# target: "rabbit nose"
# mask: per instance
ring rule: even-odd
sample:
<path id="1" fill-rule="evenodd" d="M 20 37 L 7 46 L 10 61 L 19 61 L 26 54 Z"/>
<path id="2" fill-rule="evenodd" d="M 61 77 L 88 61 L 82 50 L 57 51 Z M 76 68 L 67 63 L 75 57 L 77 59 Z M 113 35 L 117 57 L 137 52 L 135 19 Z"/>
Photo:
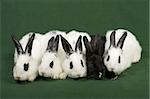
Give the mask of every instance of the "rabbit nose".
<path id="1" fill-rule="evenodd" d="M 20 80 L 20 77 L 16 77 L 16 80 Z"/>
<path id="2" fill-rule="evenodd" d="M 113 71 L 114 69 L 115 68 L 110 68 L 110 71 Z"/>

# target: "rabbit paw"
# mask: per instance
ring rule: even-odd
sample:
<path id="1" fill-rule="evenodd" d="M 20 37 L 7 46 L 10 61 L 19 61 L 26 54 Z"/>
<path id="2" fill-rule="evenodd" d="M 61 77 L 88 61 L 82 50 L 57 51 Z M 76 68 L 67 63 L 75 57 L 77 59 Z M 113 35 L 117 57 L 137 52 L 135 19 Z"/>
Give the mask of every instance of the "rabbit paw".
<path id="1" fill-rule="evenodd" d="M 29 77 L 28 81 L 33 82 L 35 80 L 36 76 L 33 76 Z"/>
<path id="2" fill-rule="evenodd" d="M 67 75 L 66 73 L 61 73 L 60 75 L 60 79 L 66 79 Z"/>
<path id="3" fill-rule="evenodd" d="M 53 79 L 59 79 L 59 75 L 55 75 L 54 74 Z"/>

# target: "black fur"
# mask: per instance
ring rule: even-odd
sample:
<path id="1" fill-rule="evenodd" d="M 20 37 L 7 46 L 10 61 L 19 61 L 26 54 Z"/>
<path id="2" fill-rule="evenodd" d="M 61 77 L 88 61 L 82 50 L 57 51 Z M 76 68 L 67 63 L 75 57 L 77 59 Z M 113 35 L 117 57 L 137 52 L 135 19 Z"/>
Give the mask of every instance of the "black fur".
<path id="1" fill-rule="evenodd" d="M 17 39 L 13 36 L 12 35 L 12 39 L 15 45 L 17 52 L 19 55 L 22 54 L 29 53 L 29 55 L 31 55 L 32 47 L 35 36 L 35 33 L 33 33 L 31 37 L 29 39 L 25 48 L 25 50 L 24 52 L 22 46 L 18 40 L 15 40 Z"/>
<path id="2" fill-rule="evenodd" d="M 64 37 L 60 35 L 61 36 L 61 40 L 63 48 L 66 53 L 70 55 L 71 53 L 72 55 L 73 50 L 70 44 Z"/>
<path id="3" fill-rule="evenodd" d="M 16 48 L 18 55 L 25 53 L 24 52 L 22 46 L 19 41 L 14 37 L 16 36 L 11 36 L 14 44 Z"/>
<path id="4" fill-rule="evenodd" d="M 57 52 L 58 51 L 59 41 L 59 36 L 58 34 L 54 40 L 54 36 L 53 38 L 52 36 L 48 42 L 47 50 L 50 52 Z"/>
<path id="5" fill-rule="evenodd" d="M 122 48 L 124 44 L 125 39 L 127 36 L 127 32 L 124 32 L 124 33 L 119 40 L 117 44 L 117 47 L 120 47 L 122 50 Z"/>
<path id="6" fill-rule="evenodd" d="M 88 42 L 87 38 L 84 36 L 83 39 L 86 49 L 87 53 L 86 51 L 86 56 L 87 72 L 87 77 L 92 77 L 96 79 L 100 79 L 102 78 L 98 76 L 101 76 L 99 75 L 101 72 L 103 77 L 105 72 L 105 67 L 103 61 L 103 56 L 104 50 L 106 39 L 105 37 L 97 35 L 92 35 L 91 38 L 91 42 Z"/>
<path id="7" fill-rule="evenodd" d="M 28 42 L 25 48 L 25 52 L 26 52 L 30 55 L 31 55 L 32 47 L 35 36 L 35 33 L 33 33 L 31 37 L 30 37 Z"/>
<path id="8" fill-rule="evenodd" d="M 54 37 L 51 37 L 49 41 L 48 40 L 47 50 L 50 51 L 53 49 L 53 45 L 52 47 L 54 41 Z"/>
<path id="9" fill-rule="evenodd" d="M 80 35 L 76 43 L 75 47 L 75 51 L 77 51 L 77 49 L 82 52 L 82 41 L 81 43 L 82 36 Z"/>
<path id="10" fill-rule="evenodd" d="M 115 30 L 111 33 L 110 38 L 110 45 L 109 49 L 111 46 L 116 47 L 115 44 L 115 34 L 116 34 Z"/>

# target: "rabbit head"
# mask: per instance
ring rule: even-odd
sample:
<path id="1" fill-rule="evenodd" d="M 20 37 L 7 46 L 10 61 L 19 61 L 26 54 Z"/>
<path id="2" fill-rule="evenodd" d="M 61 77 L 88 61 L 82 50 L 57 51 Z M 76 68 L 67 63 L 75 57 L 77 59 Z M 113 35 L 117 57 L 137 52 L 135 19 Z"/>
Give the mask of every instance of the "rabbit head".
<path id="1" fill-rule="evenodd" d="M 59 77 L 59 75 L 62 71 L 61 65 L 58 54 L 59 40 L 59 36 L 58 34 L 55 38 L 53 37 L 52 36 L 48 42 L 47 48 L 45 53 L 42 59 L 41 63 L 39 67 L 39 74 L 40 76 L 49 77 L 54 79 L 58 79 Z"/>
<path id="2" fill-rule="evenodd" d="M 122 36 L 120 38 L 117 44 L 116 45 L 115 38 L 116 31 L 113 31 L 110 36 L 110 45 L 108 50 L 106 52 L 105 50 L 104 57 L 104 63 L 106 66 L 109 72 L 113 72 L 116 74 L 114 75 L 119 75 L 124 69 L 125 63 L 126 65 L 126 60 L 123 53 L 123 49 L 122 49 L 126 38 L 127 36 L 127 32 L 124 32 Z"/>
<path id="3" fill-rule="evenodd" d="M 73 50 L 72 46 L 70 44 L 65 38 L 61 36 L 61 40 L 63 48 L 66 53 L 66 58 L 63 63 L 63 66 L 62 66 L 64 70 L 69 77 L 74 78 L 85 77 L 86 75 L 86 68 L 85 61 L 85 57 L 82 52 L 82 41 L 81 43 L 82 36 L 79 36 L 78 40 L 77 41 L 75 46 L 75 50 Z"/>
<path id="4" fill-rule="evenodd" d="M 29 39 L 26 45 L 25 50 L 23 50 L 23 48 L 20 42 L 13 36 L 12 37 L 13 43 L 14 41 L 15 48 L 15 50 L 16 48 L 15 53 L 17 53 L 17 57 L 18 55 L 16 62 L 15 60 L 15 65 L 13 69 L 13 73 L 14 79 L 19 81 L 23 81 L 27 80 L 32 81 L 36 78 L 37 74 L 37 68 L 38 70 L 37 66 L 38 64 L 32 57 L 32 52 L 31 54 L 32 48 L 33 43 L 35 36 L 34 32 L 29 38 Z"/>

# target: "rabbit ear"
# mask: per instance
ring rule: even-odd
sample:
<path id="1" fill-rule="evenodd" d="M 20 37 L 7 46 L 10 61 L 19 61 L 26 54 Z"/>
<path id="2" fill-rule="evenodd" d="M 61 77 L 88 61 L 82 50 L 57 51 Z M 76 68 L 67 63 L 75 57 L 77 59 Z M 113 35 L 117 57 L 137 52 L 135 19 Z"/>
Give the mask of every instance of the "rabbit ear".
<path id="1" fill-rule="evenodd" d="M 71 53 L 72 55 L 73 50 L 71 46 L 67 40 L 62 36 L 60 35 L 61 36 L 61 40 L 64 51 L 70 55 Z"/>
<path id="2" fill-rule="evenodd" d="M 54 50 L 53 49 L 54 37 L 51 37 L 49 41 L 48 42 L 47 49 L 46 50 L 50 51 Z"/>
<path id="3" fill-rule="evenodd" d="M 110 48 L 111 46 L 115 47 L 115 34 L 116 34 L 115 30 L 111 33 L 110 38 Z"/>
<path id="4" fill-rule="evenodd" d="M 27 44 L 25 48 L 25 52 L 29 54 L 30 55 L 31 55 L 32 47 L 35 36 L 35 33 L 33 33 L 31 37 L 29 39 Z"/>
<path id="5" fill-rule="evenodd" d="M 19 41 L 17 40 L 16 39 L 14 36 L 11 36 L 14 44 L 16 48 L 18 54 L 23 54 L 24 52 L 22 47 Z"/>
<path id="6" fill-rule="evenodd" d="M 59 35 L 57 35 L 54 41 L 53 46 L 53 51 L 57 51 L 56 52 L 58 51 L 59 39 Z"/>
<path id="7" fill-rule="evenodd" d="M 87 53 L 92 52 L 92 48 L 91 45 L 86 36 L 84 36 L 83 39 L 84 44 L 87 51 Z"/>
<path id="8" fill-rule="evenodd" d="M 117 48 L 118 47 L 122 49 L 125 39 L 127 36 L 127 32 L 124 32 L 124 33 L 119 40 L 117 44 Z"/>
<path id="9" fill-rule="evenodd" d="M 91 43 L 92 47 L 93 45 L 93 50 L 99 49 L 99 46 L 101 46 L 97 43 L 99 42 L 100 43 L 100 36 L 97 34 L 91 37 L 92 38 Z"/>
<path id="10" fill-rule="evenodd" d="M 81 40 L 82 36 L 80 35 L 76 43 L 75 47 L 75 51 L 77 51 L 77 49 L 82 52 L 82 44 Z"/>

